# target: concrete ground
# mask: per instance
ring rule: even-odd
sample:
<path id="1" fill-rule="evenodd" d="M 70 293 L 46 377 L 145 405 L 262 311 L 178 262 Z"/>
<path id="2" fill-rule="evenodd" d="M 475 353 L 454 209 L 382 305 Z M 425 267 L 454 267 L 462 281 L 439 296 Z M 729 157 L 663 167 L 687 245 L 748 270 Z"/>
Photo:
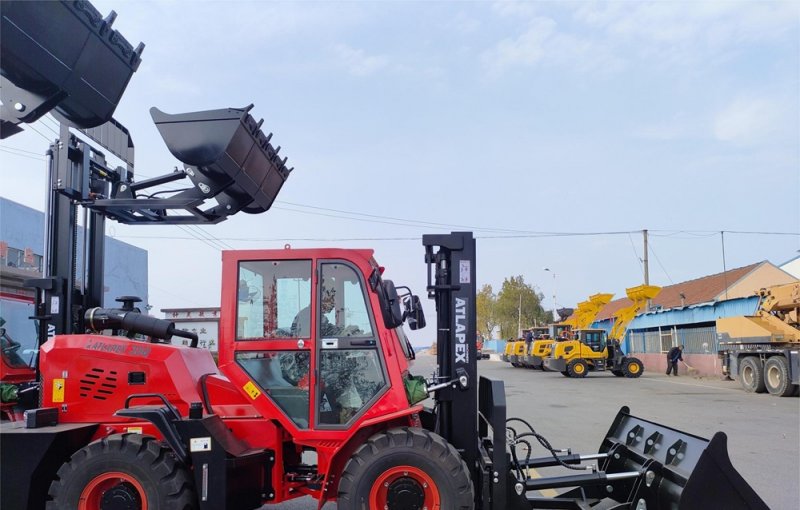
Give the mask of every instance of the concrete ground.
<path id="1" fill-rule="evenodd" d="M 557 373 L 545 373 L 512 367 L 505 362 L 482 360 L 478 364 L 481 375 L 504 380 L 508 399 L 508 415 L 526 419 L 557 448 L 570 447 L 576 452 L 587 453 L 596 452 L 619 408 L 628 405 L 634 415 L 704 437 L 710 437 L 717 431 L 724 431 L 728 437 L 728 449 L 733 465 L 773 510 L 795 510 L 799 508 L 800 494 L 800 398 L 781 398 L 744 393 L 735 382 L 712 379 L 697 379 L 687 376 L 667 377 L 662 373 L 646 372 L 641 378 L 633 380 L 615 377 L 609 373 L 590 374 L 586 379 L 568 379 Z M 317 508 L 315 502 L 308 499 L 263 508 L 286 510 L 309 510 Z M 430 356 L 420 356 L 412 370 L 414 374 L 428 376 L 433 369 L 435 359 Z M 329 504 L 325 510 L 336 508 Z M 543 449 L 538 455 L 546 455 Z"/>

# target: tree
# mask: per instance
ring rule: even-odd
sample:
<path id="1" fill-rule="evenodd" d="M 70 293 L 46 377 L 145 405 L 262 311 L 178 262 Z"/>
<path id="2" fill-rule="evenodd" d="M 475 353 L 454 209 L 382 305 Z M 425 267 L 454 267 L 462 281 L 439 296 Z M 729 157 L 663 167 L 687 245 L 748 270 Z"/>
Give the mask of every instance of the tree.
<path id="1" fill-rule="evenodd" d="M 477 332 L 487 339 L 491 338 L 491 335 L 497 324 L 494 310 L 496 302 L 496 297 L 493 292 L 491 285 L 485 283 L 477 293 L 476 298 L 477 328 Z"/>
<path id="2" fill-rule="evenodd" d="M 516 338 L 519 334 L 519 327 L 524 329 L 537 324 L 543 325 L 548 323 L 548 315 L 542 307 L 541 303 L 544 296 L 536 292 L 533 286 L 525 283 L 523 275 L 506 278 L 498 295 L 493 310 L 494 323 L 500 325 L 502 338 Z"/>

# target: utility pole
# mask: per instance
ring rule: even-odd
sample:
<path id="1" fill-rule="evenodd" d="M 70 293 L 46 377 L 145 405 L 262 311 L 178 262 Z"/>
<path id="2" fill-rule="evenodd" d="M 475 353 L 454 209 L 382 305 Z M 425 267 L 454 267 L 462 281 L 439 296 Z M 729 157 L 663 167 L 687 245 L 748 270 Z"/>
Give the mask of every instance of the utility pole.
<path id="1" fill-rule="evenodd" d="M 727 273 L 726 263 L 725 250 L 724 231 L 720 231 L 721 239 L 722 251 L 723 271 L 725 287 L 725 299 L 728 300 L 728 285 L 726 271 Z"/>
<path id="2" fill-rule="evenodd" d="M 521 289 L 519 295 L 518 316 L 518 338 L 522 338 L 521 319 L 521 308 L 522 296 L 522 292 Z"/>
<path id="3" fill-rule="evenodd" d="M 642 231 L 643 235 L 644 249 L 643 260 L 644 282 L 645 285 L 649 285 L 649 259 L 648 252 L 649 254 L 648 243 L 648 231 L 649 230 L 645 229 Z M 648 299 L 645 306 L 645 311 L 649 311 L 651 304 L 651 300 Z"/>
<path id="4" fill-rule="evenodd" d="M 550 272 L 553 276 L 553 320 L 557 322 L 561 318 L 557 311 L 556 285 L 556 273 L 549 268 L 545 267 L 542 271 Z"/>

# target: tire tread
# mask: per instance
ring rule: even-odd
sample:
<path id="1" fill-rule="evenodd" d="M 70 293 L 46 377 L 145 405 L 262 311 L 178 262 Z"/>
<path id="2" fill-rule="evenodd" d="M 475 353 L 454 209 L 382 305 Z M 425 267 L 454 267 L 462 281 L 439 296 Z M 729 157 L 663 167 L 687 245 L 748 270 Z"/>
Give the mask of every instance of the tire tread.
<path id="1" fill-rule="evenodd" d="M 473 509 L 474 491 L 466 464 L 452 445 L 436 434 L 421 428 L 402 427 L 375 434 L 355 451 L 346 464 L 339 481 L 338 502 L 339 508 L 348 509 L 358 508 L 357 482 L 364 476 L 364 470 L 368 469 L 370 461 L 379 459 L 383 454 L 391 452 L 391 448 L 401 445 L 412 450 L 419 450 L 426 458 L 435 459 L 445 473 L 449 474 L 455 485 L 455 494 L 451 495 L 453 502 L 443 501 L 443 510 L 469 510 Z"/>
<path id="2" fill-rule="evenodd" d="M 137 463 L 154 473 L 159 485 L 164 509 L 190 510 L 196 507 L 196 500 L 191 476 L 170 451 L 159 445 L 155 438 L 138 434 L 125 433 L 108 436 L 89 444 L 77 452 L 64 464 L 59 468 L 56 478 L 51 484 L 48 493 L 50 498 L 46 506 L 46 510 L 71 510 L 73 502 L 61 500 L 70 496 L 68 489 L 74 482 L 73 477 L 80 477 L 81 471 L 98 457 L 113 455 L 132 464 Z M 161 509 L 155 504 L 150 504 L 152 508 Z"/>

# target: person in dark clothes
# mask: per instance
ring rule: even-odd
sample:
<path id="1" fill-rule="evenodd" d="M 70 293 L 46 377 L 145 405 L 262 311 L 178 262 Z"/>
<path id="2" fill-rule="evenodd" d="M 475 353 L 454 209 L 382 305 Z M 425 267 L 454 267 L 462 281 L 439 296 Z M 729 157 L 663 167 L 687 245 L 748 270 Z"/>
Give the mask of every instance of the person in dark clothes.
<path id="1" fill-rule="evenodd" d="M 683 361 L 682 352 L 684 347 L 685 346 L 682 345 L 671 348 L 667 354 L 667 368 L 666 375 L 670 375 L 671 372 L 674 372 L 674 376 L 678 376 L 678 361 Z"/>

